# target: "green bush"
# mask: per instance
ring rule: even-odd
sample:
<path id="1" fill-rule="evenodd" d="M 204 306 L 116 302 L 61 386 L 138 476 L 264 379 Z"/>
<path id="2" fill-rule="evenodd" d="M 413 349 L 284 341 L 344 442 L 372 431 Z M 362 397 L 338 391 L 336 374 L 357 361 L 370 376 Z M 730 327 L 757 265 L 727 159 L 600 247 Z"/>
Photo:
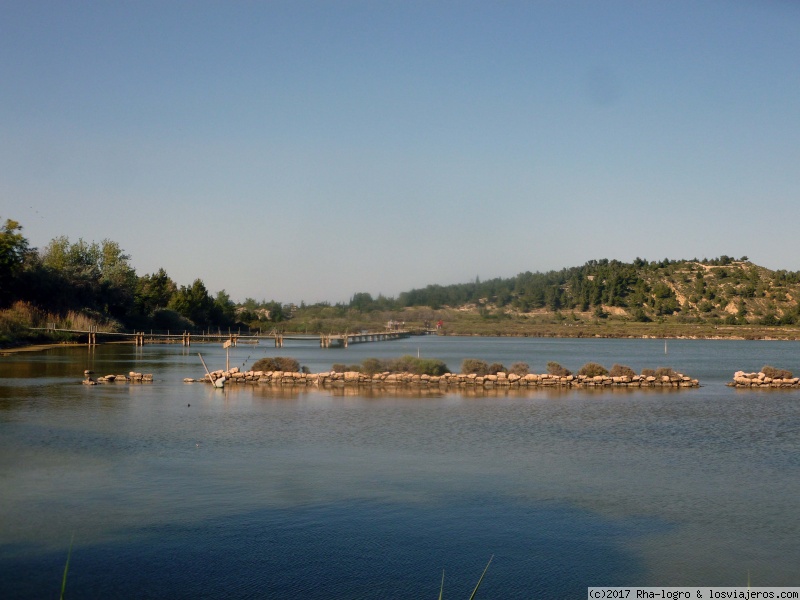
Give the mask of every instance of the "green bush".
<path id="1" fill-rule="evenodd" d="M 767 365 L 765 365 L 761 370 L 766 376 L 775 379 L 793 379 L 793 372 L 784 369 L 780 369 Z"/>
<path id="2" fill-rule="evenodd" d="M 410 355 L 405 356 L 393 359 L 385 359 L 369 358 L 364 360 L 361 366 L 345 367 L 345 365 L 334 365 L 332 370 L 337 371 L 337 369 L 359 371 L 365 374 L 372 375 L 385 372 L 402 373 L 409 373 L 421 375 L 441 376 L 449 371 L 447 365 L 442 361 L 438 359 L 414 357 Z"/>
<path id="3" fill-rule="evenodd" d="M 414 368 L 413 373 L 421 375 L 441 376 L 449 372 L 447 365 L 442 361 L 438 359 L 416 359 L 416 363 Z"/>
<path id="4" fill-rule="evenodd" d="M 464 359 L 462 363 L 461 372 L 463 374 L 474 374 L 480 376 L 486 376 L 489 372 L 489 365 L 485 361 L 477 359 Z"/>
<path id="5" fill-rule="evenodd" d="M 409 373 L 420 375 L 426 375 L 439 376 L 449 371 L 446 365 L 443 361 L 437 359 L 414 357 L 410 355 L 407 355 L 386 363 L 385 371 Z"/>
<path id="6" fill-rule="evenodd" d="M 549 361 L 547 364 L 547 373 L 551 375 L 560 376 L 568 376 L 573 373 L 558 363 L 554 361 Z"/>
<path id="7" fill-rule="evenodd" d="M 593 362 L 588 362 L 578 371 L 578 375 L 581 375 L 589 377 L 601 376 L 608 375 L 608 370 L 600 364 Z"/>
<path id="8" fill-rule="evenodd" d="M 636 373 L 633 369 L 629 367 L 624 365 L 614 364 L 608 374 L 613 377 L 635 377 Z"/>
<path id="9" fill-rule="evenodd" d="M 373 375 L 387 370 L 383 362 L 376 358 L 367 358 L 362 363 L 361 372 L 368 375 Z"/>
<path id="10" fill-rule="evenodd" d="M 296 372 L 300 372 L 300 364 L 296 359 L 287 357 L 266 357 L 258 360 L 253 364 L 252 369 L 254 371 L 273 371 Z"/>
<path id="11" fill-rule="evenodd" d="M 154 310 L 152 317 L 152 324 L 155 329 L 175 331 L 190 330 L 196 327 L 194 323 L 174 310 L 165 308 Z"/>

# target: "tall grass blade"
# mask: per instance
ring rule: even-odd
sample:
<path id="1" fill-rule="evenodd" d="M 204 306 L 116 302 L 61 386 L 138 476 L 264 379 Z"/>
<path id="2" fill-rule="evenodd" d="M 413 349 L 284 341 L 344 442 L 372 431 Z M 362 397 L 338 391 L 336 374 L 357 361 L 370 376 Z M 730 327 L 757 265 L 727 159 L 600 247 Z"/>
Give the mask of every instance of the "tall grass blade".
<path id="1" fill-rule="evenodd" d="M 441 583 L 440 591 L 439 600 L 442 600 L 443 598 L 443 591 L 445 572 L 443 568 L 442 580 Z"/>
<path id="2" fill-rule="evenodd" d="M 63 575 L 62 582 L 60 597 L 60 600 L 64 600 L 64 595 L 71 554 L 72 549 L 74 540 L 74 532 L 71 539 L 71 540 L 67 558 Z"/>
<path id="3" fill-rule="evenodd" d="M 493 554 L 489 560 L 478 582 L 469 599 L 469 600 L 473 600 L 475 597 L 479 588 L 493 558 Z"/>

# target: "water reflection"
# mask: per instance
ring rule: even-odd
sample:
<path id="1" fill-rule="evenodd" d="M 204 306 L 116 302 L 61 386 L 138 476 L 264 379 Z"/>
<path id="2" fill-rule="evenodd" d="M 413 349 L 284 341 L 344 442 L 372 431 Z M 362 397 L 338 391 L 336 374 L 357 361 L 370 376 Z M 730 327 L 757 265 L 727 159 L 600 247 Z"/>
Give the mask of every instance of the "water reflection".
<path id="1" fill-rule="evenodd" d="M 449 397 L 472 398 L 549 398 L 554 399 L 574 397 L 580 395 L 595 397 L 630 396 L 636 394 L 641 394 L 658 396 L 696 393 L 698 388 L 616 387 L 571 387 L 561 386 L 523 387 L 501 386 L 488 387 L 478 386 L 427 386 L 399 385 L 391 386 L 365 385 L 361 386 L 338 384 L 320 386 L 314 385 L 285 385 L 268 383 L 248 384 L 229 384 L 225 389 L 230 393 L 250 393 L 261 396 L 281 398 L 296 398 L 316 394 L 344 397 L 378 398 L 385 397 L 408 398 L 438 398 Z"/>
<path id="2" fill-rule="evenodd" d="M 545 578 L 547 591 L 602 583 L 585 578 L 616 577 L 617 584 L 678 585 L 738 584 L 748 568 L 759 585 L 794 585 L 799 557 L 796 499 L 800 493 L 800 393 L 781 390 L 735 390 L 713 381 L 698 389 L 648 388 L 395 388 L 231 385 L 222 390 L 181 380 L 203 372 L 196 352 L 179 347 L 60 349 L 39 356 L 0 358 L 0 515 L 0 587 L 13 580 L 38 581 L 52 559 L 57 581 L 63 566 L 63 549 L 74 530 L 85 566 L 74 572 L 90 585 L 121 585 L 134 563 L 148 579 L 181 589 L 186 580 L 157 567 L 173 560 L 202 580 L 203 569 L 189 567 L 197 557 L 238 575 L 255 565 L 265 574 L 289 568 L 282 581 L 333 581 L 332 547 L 340 550 L 337 568 L 370 585 L 403 577 L 402 561 L 412 572 L 445 562 L 483 567 L 486 553 L 496 552 L 497 597 L 528 597 Z M 763 356 L 795 346 L 730 346 L 674 346 L 682 361 L 699 360 L 687 373 L 733 372 L 727 364 L 768 362 Z M 449 354 L 494 357 L 495 352 L 515 356 L 539 348 L 528 342 L 506 347 L 502 341 L 446 340 Z M 97 373 L 154 372 L 155 382 L 145 385 L 80 386 L 83 371 L 89 365 Z M 645 348 L 638 345 L 569 344 L 571 362 Z M 218 572 L 205 581 L 217 598 L 228 593 L 213 581 L 236 583 Z M 210 365 L 224 364 L 224 350 L 202 349 Z M 407 564 L 398 550 L 404 539 L 418 560 Z M 538 352 L 557 361 L 558 343 Z M 315 361 L 329 360 L 332 351 L 317 350 Z M 420 574 L 411 587 L 419 589 L 430 575 Z M 722 367 L 711 360 L 715 354 L 727 357 Z M 291 555 L 295 568 L 274 557 Z M 344 583 L 345 597 L 360 596 Z M 101 583 L 105 571 L 117 574 Z"/>

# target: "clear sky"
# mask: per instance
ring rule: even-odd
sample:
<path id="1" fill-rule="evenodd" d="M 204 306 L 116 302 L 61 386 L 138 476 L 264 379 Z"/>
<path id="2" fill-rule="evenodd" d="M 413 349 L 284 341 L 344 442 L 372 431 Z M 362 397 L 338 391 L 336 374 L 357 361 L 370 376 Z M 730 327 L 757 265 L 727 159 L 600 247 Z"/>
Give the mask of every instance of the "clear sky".
<path id="1" fill-rule="evenodd" d="M 163 267 L 179 285 L 201 277 L 212 294 L 224 288 L 234 300 L 347 301 L 355 291 L 394 296 L 407 289 L 577 266 L 591 259 L 741 257 L 774 269 L 800 270 L 800 238 L 795 221 L 800 200 L 800 2 L 771 0 L 443 1 L 74 1 L 0 0 L 0 218 L 20 221 L 32 246 L 43 247 L 55 236 L 119 242 L 140 276 Z"/>

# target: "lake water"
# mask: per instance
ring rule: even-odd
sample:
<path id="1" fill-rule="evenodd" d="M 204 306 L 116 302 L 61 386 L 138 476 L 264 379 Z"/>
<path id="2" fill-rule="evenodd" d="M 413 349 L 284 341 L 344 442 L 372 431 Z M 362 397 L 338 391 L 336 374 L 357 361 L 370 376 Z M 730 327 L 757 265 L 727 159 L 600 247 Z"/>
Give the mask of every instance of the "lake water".
<path id="1" fill-rule="evenodd" d="M 380 395 L 372 392 L 296 390 L 244 385 L 218 390 L 181 380 L 203 374 L 197 351 L 213 369 L 226 364 L 221 346 L 129 345 L 66 348 L 0 357 L 0 598 L 58 598 L 70 540 L 74 538 L 67 582 L 67 598 L 437 598 L 444 569 L 446 598 L 467 598 L 490 557 L 494 557 L 477 598 L 584 598 L 588 586 L 800 585 L 800 391 L 741 391 L 724 386 L 736 370 L 758 370 L 765 364 L 800 371 L 800 342 L 670 340 L 666 356 L 663 340 L 607 340 L 422 337 L 328 349 L 288 342 L 283 349 L 250 345 L 231 349 L 230 364 L 247 367 L 263 356 L 292 356 L 315 372 L 373 357 L 389 358 L 409 354 L 441 359 L 457 372 L 464 357 L 504 363 L 527 362 L 533 372 L 543 372 L 551 359 L 575 371 L 587 361 L 627 364 L 637 370 L 669 366 L 701 380 L 702 388 L 676 391 L 641 390 L 492 392 L 475 396 L 459 392 Z M 153 384 L 79 385 L 85 367 L 101 373 L 153 372 Z"/>

